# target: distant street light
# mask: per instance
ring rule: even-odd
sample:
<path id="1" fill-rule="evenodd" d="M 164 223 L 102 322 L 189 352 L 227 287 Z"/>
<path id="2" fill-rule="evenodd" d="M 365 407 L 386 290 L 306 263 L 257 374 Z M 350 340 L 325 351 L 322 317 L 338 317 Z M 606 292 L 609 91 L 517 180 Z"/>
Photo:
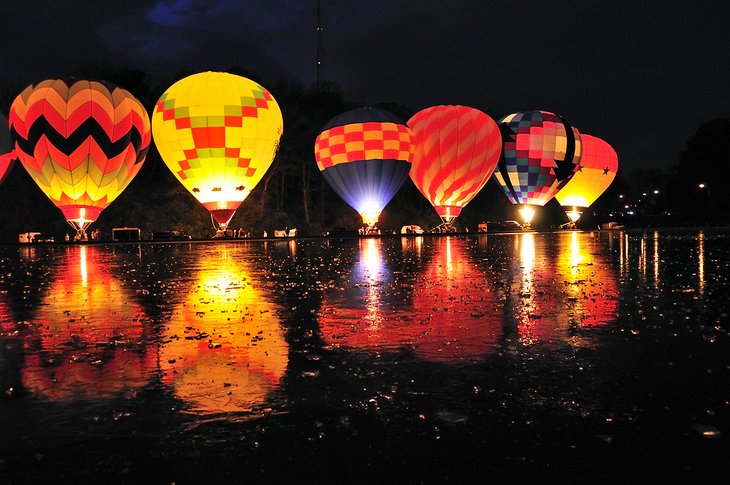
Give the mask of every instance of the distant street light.
<path id="1" fill-rule="evenodd" d="M 657 193 L 658 195 L 660 191 L 657 189 L 656 189 L 652 192 L 656 195 Z"/>
<path id="2" fill-rule="evenodd" d="M 710 215 L 709 214 L 711 211 L 711 199 L 710 188 L 706 183 L 702 182 L 698 184 L 698 188 L 704 191 L 706 195 L 706 214 Z"/>

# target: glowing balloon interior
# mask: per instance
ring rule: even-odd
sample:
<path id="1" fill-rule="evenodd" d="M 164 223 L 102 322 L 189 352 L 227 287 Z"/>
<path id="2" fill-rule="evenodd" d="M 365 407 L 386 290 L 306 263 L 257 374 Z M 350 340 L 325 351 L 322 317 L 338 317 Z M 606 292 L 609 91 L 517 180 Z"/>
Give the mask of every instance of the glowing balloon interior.
<path id="1" fill-rule="evenodd" d="M 335 192 L 361 215 L 363 222 L 369 226 L 375 225 L 382 211 L 408 177 L 414 150 L 411 131 L 405 124 L 394 115 L 384 110 L 369 108 L 358 108 L 338 115 L 324 126 L 315 143 L 315 156 L 318 167 L 325 179 Z"/>
<path id="2" fill-rule="evenodd" d="M 189 76 L 173 84 L 158 100 L 152 118 L 152 127 L 155 143 L 166 165 L 189 192 L 205 207 L 220 226 L 225 227 L 237 209 L 258 183 L 273 162 L 283 130 L 283 118 L 279 107 L 270 92 L 258 84 L 244 77 L 222 72 L 204 72 Z"/>
<path id="3" fill-rule="evenodd" d="M 128 185 L 141 168 L 148 150 L 151 136 L 149 117 L 140 102 L 125 90 L 105 82 L 86 80 L 67 81 L 63 80 L 47 80 L 28 87 L 16 97 L 10 109 L 9 122 L 15 145 L 15 151 L 22 164 L 41 189 L 62 212 L 69 223 L 77 229 L 82 230 L 97 219 L 99 215 Z"/>
<path id="4" fill-rule="evenodd" d="M 464 106 L 435 106 L 419 111 L 407 122 L 414 134 L 415 152 L 410 176 L 419 191 L 428 199 L 444 222 L 450 224 L 485 185 L 495 170 L 501 151 L 501 142 L 498 127 L 492 118 L 477 109 Z"/>
<path id="5" fill-rule="evenodd" d="M 567 183 L 577 170 L 581 159 L 582 149 L 580 133 L 562 117 L 546 111 L 529 111 L 510 114 L 499 121 L 503 144 L 503 153 L 498 165 L 498 170 L 494 172 L 495 178 L 513 204 L 521 204 L 543 206 Z"/>
<path id="6" fill-rule="evenodd" d="M 594 203 L 603 192 L 608 188 L 615 178 L 618 168 L 618 157 L 613 148 L 606 142 L 599 138 L 583 134 L 581 136 L 583 148 L 583 154 L 577 171 L 564 187 L 559 190 L 555 197 L 560 204 L 565 210 L 572 222 L 576 222 L 580 216 L 579 208 L 587 208 Z"/>

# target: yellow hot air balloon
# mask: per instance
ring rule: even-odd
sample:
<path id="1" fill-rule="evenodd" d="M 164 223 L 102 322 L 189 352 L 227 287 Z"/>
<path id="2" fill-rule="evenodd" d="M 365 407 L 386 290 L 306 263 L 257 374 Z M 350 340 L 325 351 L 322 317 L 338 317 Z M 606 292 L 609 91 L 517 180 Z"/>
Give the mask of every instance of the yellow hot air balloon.
<path id="1" fill-rule="evenodd" d="M 222 72 L 204 72 L 189 76 L 173 84 L 158 100 L 152 118 L 152 130 L 155 143 L 162 158 L 176 177 L 210 213 L 212 218 L 224 229 L 235 212 L 263 176 L 273 161 L 283 129 L 283 121 L 280 109 L 272 95 L 260 85 L 244 77 Z"/>
<path id="2" fill-rule="evenodd" d="M 592 136 L 583 134 L 583 156 L 576 172 L 567 184 L 556 193 L 555 198 L 564 209 L 571 222 L 575 224 L 580 217 L 582 211 L 592 205 L 598 198 L 610 185 L 616 176 L 618 168 L 618 156 L 612 147 L 602 139 Z"/>

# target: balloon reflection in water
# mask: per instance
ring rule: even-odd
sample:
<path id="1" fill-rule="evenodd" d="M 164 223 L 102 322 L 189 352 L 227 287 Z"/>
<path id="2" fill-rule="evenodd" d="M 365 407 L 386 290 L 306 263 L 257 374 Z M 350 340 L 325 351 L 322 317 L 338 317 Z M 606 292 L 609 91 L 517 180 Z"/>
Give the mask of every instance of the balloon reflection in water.
<path id="1" fill-rule="evenodd" d="M 558 235 L 558 255 L 546 254 L 545 238 L 528 233 L 515 236 L 519 258 L 519 282 L 513 283 L 510 314 L 515 315 L 520 343 L 525 345 L 538 344 L 559 344 L 566 341 L 574 345 L 579 345 L 580 341 L 570 335 L 569 330 L 579 327 L 592 327 L 609 323 L 617 319 L 618 293 L 617 278 L 609 263 L 598 254 L 603 248 L 590 234 L 566 233 Z M 563 291 L 555 290 L 563 287 Z"/>
<path id="2" fill-rule="evenodd" d="M 23 384 L 27 390 L 41 398 L 54 401 L 76 401 L 112 398 L 141 388 L 150 382 L 157 368 L 157 349 L 149 334 L 144 313 L 123 290 L 120 282 L 111 275 L 103 261 L 105 253 L 97 248 L 82 246 L 68 249 L 65 262 L 59 269 L 55 282 L 51 285 L 33 320 L 34 324 L 24 343 L 25 362 L 22 372 Z"/>
<path id="3" fill-rule="evenodd" d="M 569 302 L 573 302 L 573 309 L 576 320 L 584 326 L 593 326 L 604 325 L 613 321 L 618 317 L 618 288 L 616 276 L 609 263 L 597 253 L 602 249 L 590 246 L 597 242 L 590 235 L 573 233 L 571 234 L 561 234 L 560 251 L 558 262 L 557 272 L 559 277 L 563 278 Z"/>
<path id="4" fill-rule="evenodd" d="M 222 248 L 217 253 L 207 252 L 200 262 L 200 272 L 185 301 L 176 311 L 163 333 L 163 345 L 160 352 L 160 361 L 164 382 L 171 387 L 176 396 L 188 403 L 190 411 L 202 413 L 249 411 L 266 403 L 271 394 L 278 386 L 288 364 L 288 346 L 277 314 L 278 308 L 269 300 L 242 260 L 231 257 L 241 254 Z"/>
<path id="5" fill-rule="evenodd" d="M 324 309 L 319 318 L 321 334 L 326 341 L 335 346 L 360 350 L 386 350 L 411 349 L 418 358 L 429 361 L 450 363 L 478 359 L 491 353 L 502 335 L 502 312 L 498 311 L 497 298 L 487 278 L 476 270 L 468 257 L 467 240 L 448 237 L 434 240 L 433 257 L 423 273 L 417 276 L 413 283 L 406 280 L 393 282 L 384 280 L 390 274 L 382 260 L 383 253 L 381 240 L 366 240 L 361 242 L 360 259 L 350 277 L 350 287 L 343 292 L 326 295 L 323 304 Z M 419 245 L 412 247 L 408 244 L 405 250 L 417 252 L 426 251 Z"/>

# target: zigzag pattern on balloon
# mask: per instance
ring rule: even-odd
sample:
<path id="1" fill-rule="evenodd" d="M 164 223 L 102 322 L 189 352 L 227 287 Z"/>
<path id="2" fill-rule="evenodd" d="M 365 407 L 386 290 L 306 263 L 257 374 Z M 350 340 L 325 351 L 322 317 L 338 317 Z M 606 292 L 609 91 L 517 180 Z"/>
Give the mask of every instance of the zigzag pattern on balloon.
<path id="1" fill-rule="evenodd" d="M 103 151 L 106 156 L 111 158 L 125 151 L 131 143 L 135 150 L 140 150 L 140 154 L 135 164 L 144 159 L 149 146 L 149 136 L 146 145 L 142 152 L 142 135 L 139 130 L 139 115 L 135 113 L 127 116 L 131 122 L 136 117 L 130 129 L 122 134 L 117 140 L 112 140 L 102 126 L 96 119 L 88 118 L 73 131 L 69 136 L 65 136 L 44 117 L 38 118 L 30 127 L 27 136 L 23 136 L 14 124 L 12 134 L 20 149 L 25 153 L 32 154 L 39 141 L 43 137 L 61 153 L 68 156 L 74 152 L 90 138 Z M 124 125 L 126 120 L 120 120 L 120 125 Z"/>
<path id="2" fill-rule="evenodd" d="M 31 176 L 51 200 L 66 213 L 67 206 L 92 208 L 98 213 L 117 197 L 139 171 L 148 151 L 151 140 L 150 122 L 146 111 L 139 101 L 125 90 L 102 82 L 82 80 L 71 82 L 60 80 L 48 80 L 28 87 L 15 99 L 11 107 L 9 121 L 18 157 Z"/>

